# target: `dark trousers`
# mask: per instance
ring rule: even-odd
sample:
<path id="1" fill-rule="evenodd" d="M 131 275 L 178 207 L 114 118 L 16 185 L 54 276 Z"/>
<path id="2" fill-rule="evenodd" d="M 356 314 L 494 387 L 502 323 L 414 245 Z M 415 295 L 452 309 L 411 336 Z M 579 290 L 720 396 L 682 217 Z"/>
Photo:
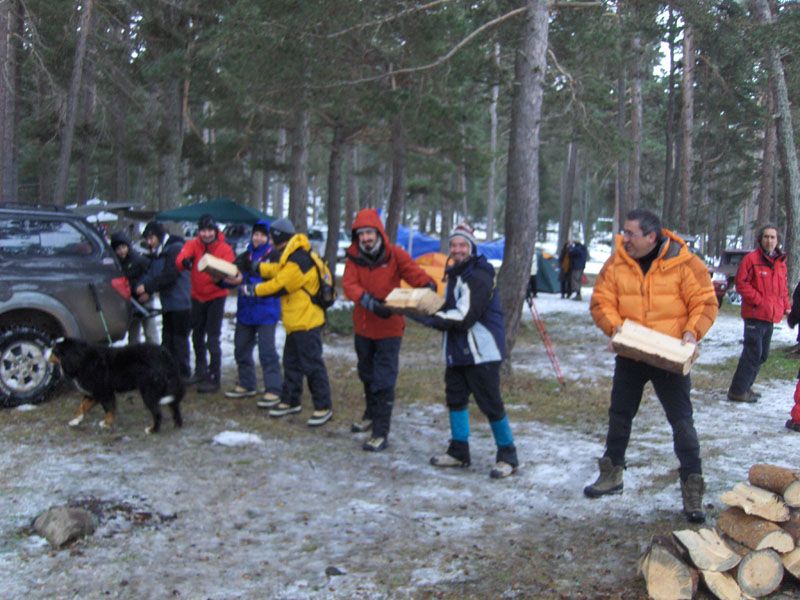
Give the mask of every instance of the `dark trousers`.
<path id="1" fill-rule="evenodd" d="M 234 337 L 234 355 L 238 371 L 238 384 L 247 390 L 255 390 L 257 386 L 257 379 L 253 355 L 253 351 L 257 343 L 265 391 L 280 395 L 282 387 L 282 377 L 280 360 L 275 347 L 275 336 L 276 324 L 247 325 L 237 322 Z"/>
<path id="2" fill-rule="evenodd" d="M 560 273 L 559 279 L 561 296 L 562 298 L 571 296 L 572 292 L 571 276 L 571 272 Z"/>
<path id="3" fill-rule="evenodd" d="M 373 437 L 387 437 L 390 430 L 390 424 L 394 401 L 395 386 L 398 373 L 399 354 L 402 338 L 397 337 L 375 340 L 357 335 L 355 335 L 355 348 L 358 359 L 358 375 L 364 386 L 366 402 L 365 418 L 373 421 Z"/>
<path id="4" fill-rule="evenodd" d="M 501 419 L 506 415 L 500 392 L 500 362 L 492 362 L 483 364 L 447 367 L 445 371 L 445 389 L 447 406 L 452 410 L 461 410 L 467 407 L 470 393 L 474 396 L 476 403 L 481 411 L 488 419 L 490 423 Z"/>
<path id="5" fill-rule="evenodd" d="M 195 372 L 199 374 L 205 374 L 219 382 L 221 366 L 221 353 L 220 340 L 222 321 L 224 315 L 225 297 L 221 297 L 207 302 L 201 302 L 192 298 L 191 318 L 192 330 L 192 343 L 195 355 Z"/>
<path id="6" fill-rule="evenodd" d="M 191 330 L 191 310 L 180 310 L 178 311 L 166 311 L 162 313 L 162 345 L 176 360 L 180 368 L 181 375 L 185 377 L 189 377 L 191 373 L 189 346 L 189 337 Z"/>
<path id="7" fill-rule="evenodd" d="M 744 319 L 744 343 L 741 355 L 729 389 L 730 393 L 740 395 L 746 394 L 753 384 L 763 363 L 767 361 L 773 330 L 773 323 L 754 319 Z"/>
<path id="8" fill-rule="evenodd" d="M 332 408 L 329 379 L 322 354 L 321 326 L 307 331 L 296 331 L 286 335 L 283 357 L 284 378 L 280 401 L 295 407 L 300 404 L 302 395 L 303 377 L 307 378 L 315 410 L 324 410 Z"/>
<path id="9" fill-rule="evenodd" d="M 699 454 L 699 442 L 693 422 L 693 410 L 690 398 L 691 381 L 689 375 L 679 375 L 637 361 L 617 356 L 613 380 L 605 456 L 609 457 L 615 466 L 624 465 L 626 449 L 630 438 L 632 422 L 639 408 L 645 384 L 649 381 L 653 384 L 656 394 L 663 407 L 672 430 L 674 451 L 680 463 L 680 476 L 683 481 L 692 473 L 702 474 L 701 461 Z"/>

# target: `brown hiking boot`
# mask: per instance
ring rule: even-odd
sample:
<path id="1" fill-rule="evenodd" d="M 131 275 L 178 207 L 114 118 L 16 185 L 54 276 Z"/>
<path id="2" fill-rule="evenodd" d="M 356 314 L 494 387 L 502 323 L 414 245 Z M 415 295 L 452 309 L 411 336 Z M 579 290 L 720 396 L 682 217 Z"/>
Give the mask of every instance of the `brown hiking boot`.
<path id="1" fill-rule="evenodd" d="M 594 483 L 584 488 L 584 494 L 590 498 L 596 498 L 605 495 L 622 493 L 623 489 L 623 466 L 614 466 L 610 457 L 602 457 L 599 461 L 600 474 Z"/>
<path id="2" fill-rule="evenodd" d="M 747 403 L 753 403 L 757 402 L 758 398 L 749 390 L 748 390 L 741 394 L 733 392 L 730 389 L 727 394 L 727 400 L 732 402 Z"/>
<path id="3" fill-rule="evenodd" d="M 689 521 L 693 523 L 701 523 L 705 522 L 706 515 L 703 509 L 702 500 L 705 486 L 702 475 L 694 473 L 689 475 L 686 481 L 681 481 L 681 488 L 683 504 L 683 511 Z"/>

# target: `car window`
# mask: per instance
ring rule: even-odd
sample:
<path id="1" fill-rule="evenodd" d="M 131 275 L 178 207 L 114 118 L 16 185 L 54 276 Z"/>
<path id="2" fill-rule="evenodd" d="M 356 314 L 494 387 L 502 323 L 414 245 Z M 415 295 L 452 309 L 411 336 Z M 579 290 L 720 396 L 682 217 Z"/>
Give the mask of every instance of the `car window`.
<path id="1" fill-rule="evenodd" d="M 322 231 L 320 230 L 311 230 L 308 235 L 308 239 L 311 241 L 320 241 L 324 240 L 324 236 Z"/>
<path id="2" fill-rule="evenodd" d="M 9 257 L 65 256 L 85 256 L 90 255 L 95 251 L 95 247 L 89 238 L 69 223 L 61 221 L 23 218 L 5 218 L 0 220 L 0 254 Z"/>

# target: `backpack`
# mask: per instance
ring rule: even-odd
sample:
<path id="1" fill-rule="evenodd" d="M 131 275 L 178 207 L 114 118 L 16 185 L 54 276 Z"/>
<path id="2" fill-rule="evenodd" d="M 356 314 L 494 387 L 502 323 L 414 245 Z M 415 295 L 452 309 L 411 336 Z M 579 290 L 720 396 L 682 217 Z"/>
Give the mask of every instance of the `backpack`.
<path id="1" fill-rule="evenodd" d="M 316 294 L 312 294 L 305 290 L 309 295 L 313 303 L 324 310 L 326 310 L 334 304 L 337 297 L 333 276 L 327 264 L 314 250 L 310 250 L 309 252 L 317 272 L 319 283 L 319 287 Z"/>

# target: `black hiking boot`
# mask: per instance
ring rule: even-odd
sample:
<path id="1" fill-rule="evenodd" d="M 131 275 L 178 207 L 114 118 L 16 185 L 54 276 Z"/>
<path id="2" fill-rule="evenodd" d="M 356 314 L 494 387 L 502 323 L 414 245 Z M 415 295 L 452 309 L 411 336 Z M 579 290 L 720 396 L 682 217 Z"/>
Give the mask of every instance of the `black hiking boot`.
<path id="1" fill-rule="evenodd" d="M 693 523 L 701 523 L 705 522 L 706 516 L 702 504 L 702 499 L 705 487 L 702 475 L 695 473 L 689 475 L 685 481 L 681 481 L 681 488 L 683 504 L 683 511 L 686 516 L 687 520 Z"/>

